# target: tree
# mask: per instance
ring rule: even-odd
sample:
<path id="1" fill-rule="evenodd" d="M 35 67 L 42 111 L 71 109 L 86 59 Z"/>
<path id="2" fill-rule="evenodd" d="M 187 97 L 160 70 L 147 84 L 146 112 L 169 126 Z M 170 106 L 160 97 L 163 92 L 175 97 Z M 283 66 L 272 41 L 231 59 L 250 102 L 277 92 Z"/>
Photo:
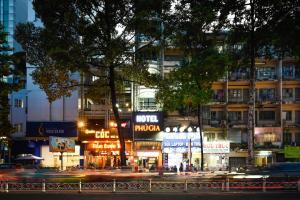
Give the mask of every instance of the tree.
<path id="1" fill-rule="evenodd" d="M 169 6 L 168 1 L 161 1 L 155 0 L 151 1 L 141 0 L 92 0 L 88 1 L 72 0 L 67 1 L 53 0 L 35 0 L 33 3 L 35 11 L 44 24 L 44 28 L 38 28 L 29 24 L 21 25 L 17 28 L 16 37 L 26 51 L 30 62 L 37 65 L 39 67 L 33 75 L 34 79 L 45 90 L 49 100 L 53 100 L 64 94 L 69 95 L 74 86 L 79 86 L 72 79 L 70 72 L 74 72 L 78 71 L 90 76 L 94 76 L 99 77 L 97 81 L 90 82 L 88 86 L 107 89 L 110 95 L 112 109 L 115 117 L 121 147 L 120 154 L 122 166 L 126 165 L 125 146 L 124 138 L 122 134 L 121 123 L 117 104 L 118 100 L 117 98 L 118 88 L 123 88 L 124 81 L 135 82 L 147 85 L 151 84 L 154 77 L 147 71 L 147 63 L 142 56 L 136 56 L 142 51 L 148 48 L 155 46 L 155 42 L 160 37 L 160 33 L 157 28 L 156 18 L 161 14 L 163 10 Z M 145 43 L 136 45 L 136 35 L 141 35 L 147 39 Z M 56 76 L 50 77 L 40 76 L 50 74 L 50 69 L 55 71 Z M 60 91 L 59 95 L 56 91 Z"/>
<path id="2" fill-rule="evenodd" d="M 299 18 L 294 18 L 297 14 L 295 8 L 300 5 L 298 0 L 277 1 L 267 0 L 247 0 L 241 1 L 225 0 L 221 10 L 220 11 L 220 18 L 224 18 L 224 19 L 230 15 L 231 20 L 227 20 L 227 25 L 223 26 L 229 29 L 230 40 L 229 45 L 239 47 L 235 49 L 238 55 L 236 58 L 240 67 L 245 67 L 250 69 L 250 86 L 249 99 L 248 122 L 248 156 L 247 162 L 249 166 L 254 166 L 254 143 L 255 121 L 255 92 L 256 88 L 255 81 L 256 77 L 255 59 L 256 57 L 273 58 L 277 58 L 281 59 L 285 53 L 289 53 L 291 55 L 299 55 L 299 47 L 297 43 L 297 39 L 299 36 L 299 26 L 297 29 L 297 21 L 299 24 Z M 292 37 L 287 37 L 288 34 Z"/>
<path id="3" fill-rule="evenodd" d="M 14 131 L 14 128 L 9 119 L 10 109 L 9 94 L 14 91 L 20 89 L 21 84 L 18 80 L 22 72 L 14 65 L 18 59 L 12 55 L 12 49 L 8 45 L 7 40 L 7 34 L 4 30 L 3 26 L 1 24 L 0 29 L 0 149 L 0 160 L 4 151 L 5 147 L 10 147 L 11 135 Z"/>
<path id="4" fill-rule="evenodd" d="M 223 42 L 225 36 L 221 34 L 219 28 L 223 21 L 218 15 L 221 6 L 220 1 L 189 1 L 184 0 L 176 2 L 174 15 L 171 13 L 169 18 L 170 22 L 166 24 L 166 30 L 170 35 L 168 39 L 172 46 L 179 48 L 183 53 L 183 63 L 162 80 L 156 98 L 162 103 L 165 110 L 175 110 L 184 105 L 192 108 L 197 111 L 198 124 L 200 137 L 201 153 L 201 169 L 203 172 L 204 164 L 202 126 L 202 106 L 208 103 L 211 99 L 212 95 L 212 91 L 211 87 L 213 82 L 221 78 L 231 65 L 230 60 L 230 55 L 225 51 L 221 51 L 220 48 L 224 47 Z"/>

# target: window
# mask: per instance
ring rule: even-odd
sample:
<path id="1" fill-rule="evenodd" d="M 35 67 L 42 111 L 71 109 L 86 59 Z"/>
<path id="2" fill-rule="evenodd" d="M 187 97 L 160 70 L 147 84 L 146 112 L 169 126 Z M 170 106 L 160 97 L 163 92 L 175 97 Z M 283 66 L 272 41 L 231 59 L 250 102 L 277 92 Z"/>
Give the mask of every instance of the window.
<path id="1" fill-rule="evenodd" d="M 259 119 L 262 120 L 271 120 L 271 121 L 275 120 L 275 111 L 261 111 L 259 114 Z"/>
<path id="2" fill-rule="evenodd" d="M 269 89 L 260 89 L 259 92 L 259 100 L 263 101 L 270 100 L 268 101 L 272 100 L 275 100 L 275 89 L 273 88 Z"/>
<path id="3" fill-rule="evenodd" d="M 23 100 L 21 99 L 14 99 L 14 107 L 21 108 L 23 108 L 24 107 L 23 102 Z"/>
<path id="4" fill-rule="evenodd" d="M 294 65 L 287 65 L 283 66 L 282 70 L 282 74 L 284 78 L 293 78 L 294 74 Z"/>
<path id="5" fill-rule="evenodd" d="M 292 140 L 291 133 L 287 132 L 284 132 L 283 135 L 283 143 L 287 145 L 291 144 Z"/>
<path id="6" fill-rule="evenodd" d="M 215 133 L 204 133 L 204 136 L 208 142 L 210 141 L 214 141 L 215 139 Z"/>
<path id="7" fill-rule="evenodd" d="M 289 99 L 293 98 L 293 88 L 283 88 L 283 92 L 282 90 L 283 95 L 283 99 Z"/>
<path id="8" fill-rule="evenodd" d="M 300 132 L 296 133 L 295 134 L 295 141 L 298 147 L 299 145 L 300 147 Z"/>
<path id="9" fill-rule="evenodd" d="M 155 98 L 140 98 L 139 101 L 139 106 L 141 110 L 156 110 L 157 108 Z"/>
<path id="10" fill-rule="evenodd" d="M 240 89 L 230 89 L 229 92 L 229 99 L 239 99 L 242 97 L 241 93 L 242 95 L 242 90 Z"/>
<path id="11" fill-rule="evenodd" d="M 17 132 L 22 132 L 23 130 L 23 125 L 21 122 L 20 124 L 16 124 L 14 125 L 16 133 Z"/>
<path id="12" fill-rule="evenodd" d="M 223 118 L 223 112 L 221 111 L 211 111 L 211 120 L 214 121 L 222 120 Z"/>
<path id="13" fill-rule="evenodd" d="M 224 101 L 224 91 L 222 90 L 216 90 L 214 91 L 213 100 L 218 101 Z"/>
<path id="14" fill-rule="evenodd" d="M 225 140 L 226 138 L 226 136 L 224 132 L 220 133 L 218 133 L 217 136 L 218 140 Z"/>
<path id="15" fill-rule="evenodd" d="M 300 88 L 295 88 L 295 101 L 300 101 Z"/>
<path id="16" fill-rule="evenodd" d="M 260 79 L 271 79 L 275 78 L 275 68 L 273 67 L 260 67 L 259 69 L 258 67 L 257 74 L 257 78 Z"/>
<path id="17" fill-rule="evenodd" d="M 287 121 L 292 121 L 292 111 L 284 111 L 283 114 L 283 119 L 285 119 Z"/>
<path id="18" fill-rule="evenodd" d="M 235 112 L 228 112 L 228 119 L 231 121 L 229 122 L 240 121 L 242 120 L 241 112 L 237 111 L 233 111 Z"/>

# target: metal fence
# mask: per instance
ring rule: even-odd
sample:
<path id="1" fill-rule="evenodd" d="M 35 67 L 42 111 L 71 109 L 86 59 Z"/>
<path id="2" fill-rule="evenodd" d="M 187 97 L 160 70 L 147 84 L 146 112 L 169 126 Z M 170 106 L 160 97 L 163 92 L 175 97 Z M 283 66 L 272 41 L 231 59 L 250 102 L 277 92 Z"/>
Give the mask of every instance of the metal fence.
<path id="1" fill-rule="evenodd" d="M 258 180 L 249 180 L 236 181 L 227 179 L 223 181 L 209 181 L 199 182 L 184 180 L 186 181 L 154 181 L 150 180 L 132 181 L 126 181 L 128 182 L 114 180 L 110 182 L 91 182 L 89 183 L 80 181 L 76 183 L 56 183 L 43 181 L 39 183 L 7 182 L 0 182 L 0 192 L 24 192 L 28 191 L 43 192 L 56 192 L 60 191 L 69 192 L 119 192 L 123 193 L 126 192 L 166 192 L 188 192 L 192 193 L 203 192 L 218 192 L 241 191 L 254 191 L 258 192 L 277 191 L 296 191 L 300 192 L 300 180 L 296 181 L 267 181 L 266 179 Z"/>

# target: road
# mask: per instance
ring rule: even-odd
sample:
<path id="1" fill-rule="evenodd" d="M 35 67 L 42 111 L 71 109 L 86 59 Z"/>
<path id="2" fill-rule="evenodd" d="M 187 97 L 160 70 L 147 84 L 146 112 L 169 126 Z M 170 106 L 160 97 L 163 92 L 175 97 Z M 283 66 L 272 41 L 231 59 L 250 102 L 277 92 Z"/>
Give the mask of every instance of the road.
<path id="1" fill-rule="evenodd" d="M 300 192 L 297 193 L 213 193 L 189 194 L 191 193 L 156 194 L 147 193 L 143 194 L 89 194 L 81 193 L 83 194 L 66 193 L 62 194 L 54 193 L 0 193 L 0 200 L 16 200 L 18 199 L 23 200 L 54 200 L 97 200 L 130 200 L 134 199 L 153 200 L 171 200 L 169 199 L 178 200 L 197 200 L 201 199 L 206 200 L 275 200 L 287 200 L 285 199 L 294 200 L 300 200 Z"/>

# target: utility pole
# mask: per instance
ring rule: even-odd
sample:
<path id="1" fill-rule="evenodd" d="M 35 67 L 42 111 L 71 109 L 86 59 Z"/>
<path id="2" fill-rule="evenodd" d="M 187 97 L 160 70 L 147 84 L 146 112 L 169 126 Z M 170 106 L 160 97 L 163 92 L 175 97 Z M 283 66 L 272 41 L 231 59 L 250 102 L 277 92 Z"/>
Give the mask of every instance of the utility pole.
<path id="1" fill-rule="evenodd" d="M 250 52 L 250 58 L 251 62 L 250 69 L 250 82 L 249 80 L 250 85 L 249 100 L 248 121 L 248 149 L 247 166 L 254 166 L 254 142 L 255 122 L 255 97 L 256 87 L 255 78 L 256 80 L 255 71 L 255 20 L 255 12 L 254 14 L 255 8 L 255 0 L 250 0 Z"/>

